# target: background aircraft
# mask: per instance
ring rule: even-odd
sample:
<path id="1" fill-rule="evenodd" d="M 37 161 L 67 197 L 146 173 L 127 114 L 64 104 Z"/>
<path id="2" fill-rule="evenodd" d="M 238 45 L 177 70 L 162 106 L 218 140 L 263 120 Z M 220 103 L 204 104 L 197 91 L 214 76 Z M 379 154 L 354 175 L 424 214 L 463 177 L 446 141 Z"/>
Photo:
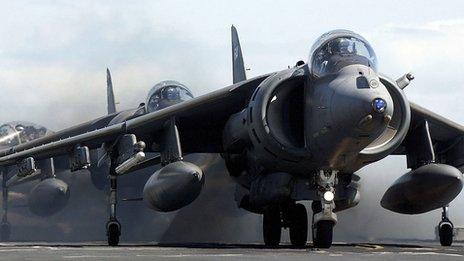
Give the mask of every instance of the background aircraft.
<path id="1" fill-rule="evenodd" d="M 377 74 L 375 53 L 364 38 L 351 32 L 340 30 L 324 34 L 313 46 L 309 64 L 299 63 L 293 68 L 247 80 L 242 77 L 234 77 L 236 84 L 206 95 L 153 112 L 94 128 L 94 121 L 1 152 L 0 165 L 11 165 L 21 160 L 22 175 L 31 171 L 36 160 L 45 159 L 55 155 L 68 154 L 76 169 L 89 165 L 89 148 L 98 148 L 104 142 L 104 155 L 111 160 L 110 217 L 107 228 L 109 245 L 117 244 L 121 228 L 115 217 L 117 177 L 142 164 L 156 161 L 152 158 L 145 160 L 143 150 L 160 152 L 163 168 L 156 172 L 145 184 L 144 199 L 154 210 L 171 211 L 191 203 L 201 190 L 204 177 L 200 168 L 182 160 L 182 152 L 223 152 L 229 172 L 239 184 L 238 204 L 249 211 L 264 214 L 263 229 L 265 243 L 270 246 L 279 244 L 281 227 L 289 227 L 291 242 L 297 246 L 306 243 L 307 222 L 306 211 L 296 200 L 313 200 L 313 241 L 317 247 L 329 247 L 332 242 L 332 230 L 337 221 L 336 211 L 355 206 L 359 200 L 353 172 L 366 165 L 392 154 L 406 154 L 412 171 L 401 178 L 386 192 L 382 201 L 384 207 L 400 213 L 418 214 L 446 206 L 462 190 L 462 174 L 453 166 L 460 167 L 460 139 L 462 127 L 407 101 L 402 90 L 412 78 L 409 74 L 395 81 Z M 450 222 L 445 218 L 440 226 L 442 244 L 450 244 Z M 232 53 L 235 64 L 242 59 L 237 40 Z"/>
<path id="2" fill-rule="evenodd" d="M 8 241 L 11 233 L 11 226 L 8 220 L 9 192 L 13 187 L 36 180 L 40 180 L 28 193 L 27 207 L 34 214 L 40 216 L 50 216 L 60 211 L 67 205 L 70 195 L 70 190 L 66 181 L 57 177 L 56 173 L 66 175 L 65 171 L 70 168 L 74 170 L 72 165 L 70 166 L 67 158 L 59 156 L 38 162 L 34 170 L 23 176 L 19 167 L 13 166 L 3 168 L 2 173 L 3 212 L 0 227 L 0 237 L 2 241 Z M 7 122 L 0 126 L 0 149 L 9 149 L 14 146 L 21 144 L 52 134 L 53 132 L 42 126 L 26 121 Z M 148 97 L 149 110 L 153 111 L 170 106 L 180 101 L 180 95 L 188 99 L 194 97 L 186 86 L 174 81 L 161 81 L 151 88 Z M 101 118 L 128 117 L 135 111 L 140 111 L 140 108 L 117 112 L 111 76 L 109 69 L 107 69 L 107 115 Z M 90 165 L 90 178 L 94 186 L 99 190 L 109 186 L 108 177 L 109 165 L 105 163 Z M 126 180 L 123 185 L 127 187 L 141 187 L 146 181 L 149 176 L 139 174 L 135 179 Z M 99 148 L 90 152 L 90 157 L 96 164 L 104 155 L 104 149 Z M 193 161 L 200 163 L 206 158 L 198 155 Z M 134 167 L 131 171 L 137 171 Z"/>

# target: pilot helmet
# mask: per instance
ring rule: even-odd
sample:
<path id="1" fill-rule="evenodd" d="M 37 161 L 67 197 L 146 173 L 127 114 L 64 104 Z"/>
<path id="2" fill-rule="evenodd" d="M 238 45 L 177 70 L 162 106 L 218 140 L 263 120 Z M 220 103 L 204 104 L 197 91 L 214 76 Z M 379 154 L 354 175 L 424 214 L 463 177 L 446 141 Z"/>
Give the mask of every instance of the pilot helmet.
<path id="1" fill-rule="evenodd" d="M 336 38 L 328 43 L 329 53 L 333 54 L 337 54 L 346 55 L 354 53 L 354 47 L 353 42 L 349 40 L 351 39 L 345 38 Z"/>
<path id="2" fill-rule="evenodd" d="M 180 94 L 180 89 L 176 86 L 169 86 L 162 88 L 160 91 L 160 95 L 162 99 L 166 99 L 172 101 L 177 101 L 181 99 Z"/>
<path id="3" fill-rule="evenodd" d="M 147 98 L 146 107 L 146 112 L 151 112 L 159 110 L 170 106 L 193 98 L 193 96 L 188 88 L 184 85 L 176 81 L 162 81 L 154 86 L 150 91 Z"/>

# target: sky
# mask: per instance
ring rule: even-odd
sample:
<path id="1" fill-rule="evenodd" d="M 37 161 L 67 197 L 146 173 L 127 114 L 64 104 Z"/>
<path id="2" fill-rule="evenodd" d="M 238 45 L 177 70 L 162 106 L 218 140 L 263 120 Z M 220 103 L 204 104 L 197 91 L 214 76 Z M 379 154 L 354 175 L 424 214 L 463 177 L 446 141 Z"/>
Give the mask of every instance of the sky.
<path id="1" fill-rule="evenodd" d="M 458 105 L 463 92 L 464 80 L 461 76 L 462 44 L 464 40 L 464 5 L 459 1 L 392 1 L 217 1 L 137 1 L 128 5 L 126 1 L 99 2 L 95 1 L 4 1 L 0 14 L 2 18 L 0 26 L 0 83 L 2 111 L 0 121 L 27 120 L 58 130 L 105 114 L 105 68 L 111 68 L 119 109 L 131 108 L 144 101 L 150 88 L 160 80 L 173 79 L 186 83 L 197 96 L 228 85 L 231 81 L 230 24 L 234 24 L 238 28 L 249 77 L 285 68 L 299 60 L 307 61 L 312 43 L 324 32 L 340 28 L 353 30 L 368 39 L 376 51 L 381 72 L 395 79 L 411 70 L 417 79 L 405 91 L 410 99 L 458 122 L 464 122 L 464 108 Z"/>
<path id="2" fill-rule="evenodd" d="M 0 101 L 1 107 L 0 122 L 23 120 L 34 122 L 56 131 L 104 115 L 106 111 L 106 67 L 110 68 L 119 110 L 131 108 L 144 101 L 151 87 L 160 81 L 170 79 L 180 81 L 188 86 L 196 96 L 230 85 L 232 81 L 231 70 L 230 27 L 233 23 L 238 29 L 246 66 L 250 77 L 286 68 L 300 60 L 307 61 L 312 43 L 323 33 L 335 29 L 349 29 L 361 34 L 371 43 L 377 54 L 380 72 L 395 79 L 408 72 L 412 72 L 416 78 L 405 91 L 409 99 L 457 122 L 464 123 L 464 106 L 459 105 L 464 93 L 463 47 L 464 39 L 464 3 L 458 0 L 452 1 L 302 1 L 242 1 L 142 1 L 81 1 L 2 1 L 0 12 Z M 380 167 L 388 165 L 398 166 L 399 159 L 389 159 L 366 170 L 382 172 Z M 384 182 L 391 182 L 402 173 L 387 175 L 383 173 Z M 427 221 L 436 220 L 440 213 L 422 217 Z M 409 219 L 397 217 L 408 225 Z M 405 168 L 402 160 L 399 169 Z"/>

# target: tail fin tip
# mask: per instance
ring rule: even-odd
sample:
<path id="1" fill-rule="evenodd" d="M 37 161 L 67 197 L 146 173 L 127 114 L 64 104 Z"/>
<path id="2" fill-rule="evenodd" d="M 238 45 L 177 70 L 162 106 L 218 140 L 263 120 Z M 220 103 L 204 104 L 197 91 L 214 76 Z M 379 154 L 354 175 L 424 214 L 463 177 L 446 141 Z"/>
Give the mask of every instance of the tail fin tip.
<path id="1" fill-rule="evenodd" d="M 111 75 L 109 68 L 107 68 L 107 108 L 108 114 L 111 114 L 116 113 L 116 103 L 115 101 L 113 87 Z"/>
<path id="2" fill-rule="evenodd" d="M 232 51 L 233 82 L 234 84 L 238 82 L 240 82 L 246 80 L 246 74 L 244 65 L 242 52 L 238 35 L 236 28 L 232 23 L 231 29 Z"/>

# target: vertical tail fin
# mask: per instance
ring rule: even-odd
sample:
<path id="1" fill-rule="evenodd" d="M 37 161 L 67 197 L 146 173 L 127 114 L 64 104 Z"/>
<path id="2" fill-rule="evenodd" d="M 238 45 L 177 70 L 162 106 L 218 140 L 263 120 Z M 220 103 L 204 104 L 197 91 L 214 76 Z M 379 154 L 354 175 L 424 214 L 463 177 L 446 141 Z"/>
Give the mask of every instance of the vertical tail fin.
<path id="1" fill-rule="evenodd" d="M 243 59 L 241 48 L 236 28 L 232 25 L 231 29 L 232 49 L 232 53 L 233 75 L 233 82 L 234 84 L 238 82 L 240 82 L 246 80 L 246 74 Z"/>
<path id="2" fill-rule="evenodd" d="M 112 81 L 110 72 L 108 68 L 107 69 L 107 106 L 108 114 L 112 114 L 116 112 L 116 106 L 113 89 Z"/>

